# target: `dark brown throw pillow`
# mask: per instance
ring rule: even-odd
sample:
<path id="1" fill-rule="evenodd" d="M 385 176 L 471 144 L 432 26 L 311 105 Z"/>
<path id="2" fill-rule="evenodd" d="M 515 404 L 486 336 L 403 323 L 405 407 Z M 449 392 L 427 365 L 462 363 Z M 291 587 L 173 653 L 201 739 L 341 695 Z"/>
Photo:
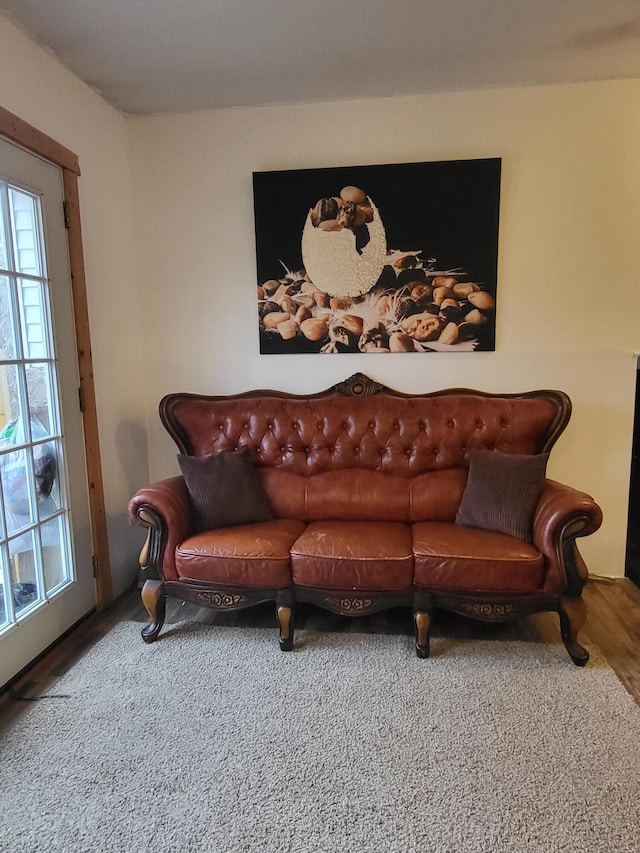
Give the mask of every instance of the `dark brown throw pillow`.
<path id="1" fill-rule="evenodd" d="M 178 463 L 190 496 L 194 512 L 195 530 L 200 532 L 220 527 L 272 520 L 273 516 L 268 501 L 256 472 L 248 448 L 236 451 L 220 453 L 204 457 L 195 457 L 178 454 Z"/>
<path id="2" fill-rule="evenodd" d="M 533 517 L 545 474 L 549 454 L 529 455 L 512 454 L 478 448 L 469 452 L 469 471 L 467 484 L 456 517 L 456 523 L 503 533 L 531 542 Z"/>

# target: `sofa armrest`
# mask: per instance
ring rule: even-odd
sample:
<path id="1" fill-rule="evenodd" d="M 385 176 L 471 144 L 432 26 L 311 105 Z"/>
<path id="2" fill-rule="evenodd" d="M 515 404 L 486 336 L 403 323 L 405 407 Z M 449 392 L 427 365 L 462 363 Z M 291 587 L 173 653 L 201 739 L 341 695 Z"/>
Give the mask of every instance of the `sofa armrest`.
<path id="1" fill-rule="evenodd" d="M 143 527 L 148 528 L 147 538 L 140 553 L 140 565 L 147 577 L 156 577 L 163 580 L 179 580 L 175 564 L 175 552 L 177 545 L 193 532 L 193 518 L 190 497 L 182 475 L 156 482 L 138 491 L 129 501 L 129 513 L 131 520 Z"/>
<path id="2" fill-rule="evenodd" d="M 598 530 L 602 521 L 602 510 L 590 495 L 547 478 L 543 485 L 534 516 L 533 529 L 533 544 L 544 554 L 547 567 L 544 586 L 544 591 L 579 596 L 587 580 L 588 571 L 575 543 L 576 538 L 588 535 Z"/>

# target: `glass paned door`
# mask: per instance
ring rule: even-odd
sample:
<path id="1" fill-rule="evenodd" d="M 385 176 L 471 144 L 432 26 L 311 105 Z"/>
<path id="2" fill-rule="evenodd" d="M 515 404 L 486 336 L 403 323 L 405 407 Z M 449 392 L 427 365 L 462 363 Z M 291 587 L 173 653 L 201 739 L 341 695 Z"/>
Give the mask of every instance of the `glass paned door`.
<path id="1" fill-rule="evenodd" d="M 0 139 L 0 661 L 0 685 L 5 683 L 94 605 L 95 597 L 91 567 L 91 547 L 82 428 L 77 392 L 78 384 L 71 294 L 63 216 L 61 174 L 58 168 Z"/>

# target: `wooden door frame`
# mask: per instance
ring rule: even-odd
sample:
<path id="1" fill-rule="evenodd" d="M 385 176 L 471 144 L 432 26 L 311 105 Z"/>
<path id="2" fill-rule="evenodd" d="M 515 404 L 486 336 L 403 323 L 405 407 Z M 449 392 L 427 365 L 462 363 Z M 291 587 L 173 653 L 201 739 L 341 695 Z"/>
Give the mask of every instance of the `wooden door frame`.
<path id="1" fill-rule="evenodd" d="M 113 599 L 104 494 L 92 360 L 92 356 L 78 192 L 79 162 L 76 154 L 0 106 L 0 135 L 58 167 L 62 172 L 67 234 L 79 374 L 79 397 L 82 402 L 82 413 L 94 558 L 93 565 L 96 587 L 96 602 L 98 610 L 103 610 Z"/>

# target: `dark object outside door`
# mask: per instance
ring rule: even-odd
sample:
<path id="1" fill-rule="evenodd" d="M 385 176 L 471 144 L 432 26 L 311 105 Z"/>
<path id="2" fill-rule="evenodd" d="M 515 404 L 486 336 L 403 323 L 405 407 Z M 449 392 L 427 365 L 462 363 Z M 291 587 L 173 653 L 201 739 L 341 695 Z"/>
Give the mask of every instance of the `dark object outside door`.
<path id="1" fill-rule="evenodd" d="M 636 378 L 635 410 L 633 436 L 629 502 L 625 570 L 625 575 L 631 579 L 636 585 L 640 586 L 640 359 L 639 359 Z"/>

